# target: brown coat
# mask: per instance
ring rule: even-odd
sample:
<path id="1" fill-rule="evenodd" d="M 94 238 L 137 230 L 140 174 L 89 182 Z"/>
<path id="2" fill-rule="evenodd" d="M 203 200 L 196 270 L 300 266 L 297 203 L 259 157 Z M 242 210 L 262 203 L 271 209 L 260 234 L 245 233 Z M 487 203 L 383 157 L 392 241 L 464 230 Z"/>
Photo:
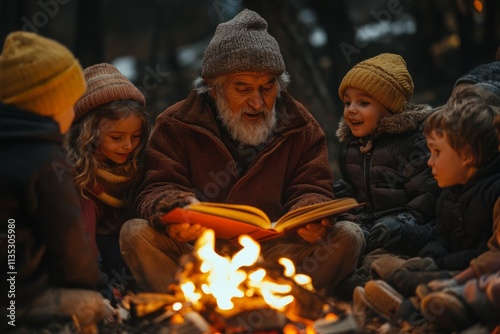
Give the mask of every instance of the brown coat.
<path id="1" fill-rule="evenodd" d="M 277 103 L 277 126 L 273 137 L 265 147 L 250 153 L 252 161 L 244 174 L 241 170 L 222 141 L 215 117 L 210 105 L 204 97 L 193 91 L 186 99 L 170 107 L 158 116 L 146 153 L 146 175 L 138 197 L 139 213 L 141 217 L 152 221 L 158 226 L 160 215 L 169 207 L 184 204 L 183 199 L 187 196 L 194 196 L 203 201 L 244 204 L 255 206 L 264 211 L 273 221 L 291 209 L 306 205 L 325 201 L 333 198 L 333 176 L 328 162 L 327 147 L 324 132 L 305 107 L 283 92 Z"/>

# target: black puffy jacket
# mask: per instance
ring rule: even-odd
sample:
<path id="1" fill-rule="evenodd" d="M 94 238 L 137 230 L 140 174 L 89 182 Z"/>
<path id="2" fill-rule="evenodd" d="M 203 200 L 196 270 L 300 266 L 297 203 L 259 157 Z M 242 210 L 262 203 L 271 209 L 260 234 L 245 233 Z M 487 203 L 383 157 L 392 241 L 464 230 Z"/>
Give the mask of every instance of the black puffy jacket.
<path id="1" fill-rule="evenodd" d="M 365 229 L 369 230 L 372 225 L 383 219 L 393 218 L 399 223 L 403 224 L 401 241 L 388 250 L 396 253 L 414 256 L 431 238 L 431 226 L 434 222 L 436 201 L 440 191 L 427 163 L 430 154 L 420 127 L 422 123 L 432 110 L 430 106 L 408 104 L 402 113 L 388 115 L 382 118 L 370 137 L 355 138 L 345 121 L 341 119 L 337 133 L 340 142 L 339 155 L 339 164 L 343 179 L 352 189 L 352 195 L 360 202 L 365 202 L 366 206 L 356 215 Z"/>
<path id="2" fill-rule="evenodd" d="M 471 260 L 488 250 L 488 241 L 492 235 L 493 223 L 493 208 L 500 195 L 500 153 L 488 164 L 478 169 L 474 175 L 463 185 L 454 186 L 444 189 L 438 201 L 435 231 L 438 236 L 437 240 L 430 243 L 423 249 L 419 255 L 433 257 L 441 269 L 460 270 L 467 268 Z"/>

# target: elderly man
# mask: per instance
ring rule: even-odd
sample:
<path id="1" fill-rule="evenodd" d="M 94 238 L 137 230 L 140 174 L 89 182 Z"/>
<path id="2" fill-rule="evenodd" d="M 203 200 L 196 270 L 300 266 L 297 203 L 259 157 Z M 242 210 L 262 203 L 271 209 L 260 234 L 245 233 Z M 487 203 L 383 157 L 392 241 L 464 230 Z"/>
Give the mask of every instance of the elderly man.
<path id="1" fill-rule="evenodd" d="M 138 197 L 139 213 L 143 219 L 129 220 L 122 228 L 120 239 L 122 253 L 140 288 L 147 291 L 166 292 L 169 284 L 174 283 L 180 256 L 193 250 L 192 243 L 205 230 L 199 225 L 162 223 L 160 217 L 174 207 L 200 201 L 206 201 L 250 205 L 260 208 L 274 221 L 289 210 L 333 199 L 333 177 L 328 162 L 326 141 L 323 131 L 307 110 L 285 91 L 288 80 L 283 59 L 277 41 L 267 33 L 267 22 L 254 11 L 244 10 L 234 18 L 218 26 L 215 35 L 204 54 L 201 78 L 195 80 L 195 88 L 186 99 L 172 106 L 158 116 L 147 150 L 147 172 Z M 284 237 L 260 243 L 265 259 L 276 260 L 282 256 L 290 258 L 300 272 L 310 276 L 316 289 L 332 288 L 354 270 L 364 245 L 364 238 L 358 226 L 351 222 L 326 220 L 308 225 Z"/>

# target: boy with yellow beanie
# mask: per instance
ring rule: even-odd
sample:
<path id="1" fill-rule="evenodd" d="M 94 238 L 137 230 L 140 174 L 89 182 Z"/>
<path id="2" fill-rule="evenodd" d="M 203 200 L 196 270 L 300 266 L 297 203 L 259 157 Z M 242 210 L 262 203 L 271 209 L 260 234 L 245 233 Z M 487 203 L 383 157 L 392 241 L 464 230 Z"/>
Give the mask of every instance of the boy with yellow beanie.
<path id="1" fill-rule="evenodd" d="M 0 101 L 5 104 L 14 106 L 44 117 L 50 117 L 58 123 L 62 134 L 67 131 L 74 117 L 73 105 L 84 92 L 86 87 L 80 64 L 66 47 L 57 42 L 32 33 L 24 32 L 14 32 L 6 38 L 3 51 L 0 57 Z"/>
<path id="2" fill-rule="evenodd" d="M 344 77 L 339 88 L 339 95 L 344 103 L 343 118 L 340 122 L 337 134 L 340 142 L 339 163 L 343 179 L 337 182 L 334 189 L 343 189 L 359 201 L 368 204 L 356 215 L 364 231 L 367 244 L 365 254 L 381 248 L 400 256 L 414 256 L 422 246 L 427 243 L 431 234 L 430 223 L 433 219 L 439 189 L 431 174 L 431 170 L 427 165 L 429 154 L 425 139 L 419 128 L 423 121 L 432 110 L 430 106 L 413 104 L 409 102 L 413 92 L 414 85 L 403 58 L 397 54 L 384 53 L 361 62 L 353 67 Z M 390 268 L 377 268 L 383 271 Z"/>
<path id="3" fill-rule="evenodd" d="M 0 239 L 2 246 L 2 282 L 10 282 L 2 300 L 3 329 L 25 324 L 39 326 L 56 319 L 76 317 L 81 327 L 92 326 L 110 312 L 99 293 L 93 291 L 100 283 L 99 269 L 91 247 L 83 229 L 80 213 L 80 203 L 62 146 L 62 133 L 67 131 L 74 117 L 73 105 L 85 91 L 86 87 L 81 66 L 70 51 L 58 42 L 30 32 L 13 32 L 7 36 L 0 58 L 0 152 L 3 162 L 0 166 L 0 223 L 3 233 Z"/>

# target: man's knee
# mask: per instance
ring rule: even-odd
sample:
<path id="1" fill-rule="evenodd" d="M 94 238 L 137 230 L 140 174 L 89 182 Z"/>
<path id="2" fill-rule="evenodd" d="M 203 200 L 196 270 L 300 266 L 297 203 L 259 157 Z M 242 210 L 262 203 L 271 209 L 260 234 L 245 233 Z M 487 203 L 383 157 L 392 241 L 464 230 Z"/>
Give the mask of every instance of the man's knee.
<path id="1" fill-rule="evenodd" d="M 340 221 L 336 222 L 334 228 L 332 237 L 343 242 L 352 244 L 353 245 L 360 245 L 363 249 L 365 246 L 365 240 L 363 232 L 360 226 L 353 222 L 345 220 L 346 221 Z"/>
<path id="2" fill-rule="evenodd" d="M 141 219 L 132 219 L 125 222 L 123 226 L 121 227 L 119 239 L 120 241 L 120 248 L 131 248 L 144 241 L 152 238 L 153 234 L 156 233 L 147 220 Z"/>

